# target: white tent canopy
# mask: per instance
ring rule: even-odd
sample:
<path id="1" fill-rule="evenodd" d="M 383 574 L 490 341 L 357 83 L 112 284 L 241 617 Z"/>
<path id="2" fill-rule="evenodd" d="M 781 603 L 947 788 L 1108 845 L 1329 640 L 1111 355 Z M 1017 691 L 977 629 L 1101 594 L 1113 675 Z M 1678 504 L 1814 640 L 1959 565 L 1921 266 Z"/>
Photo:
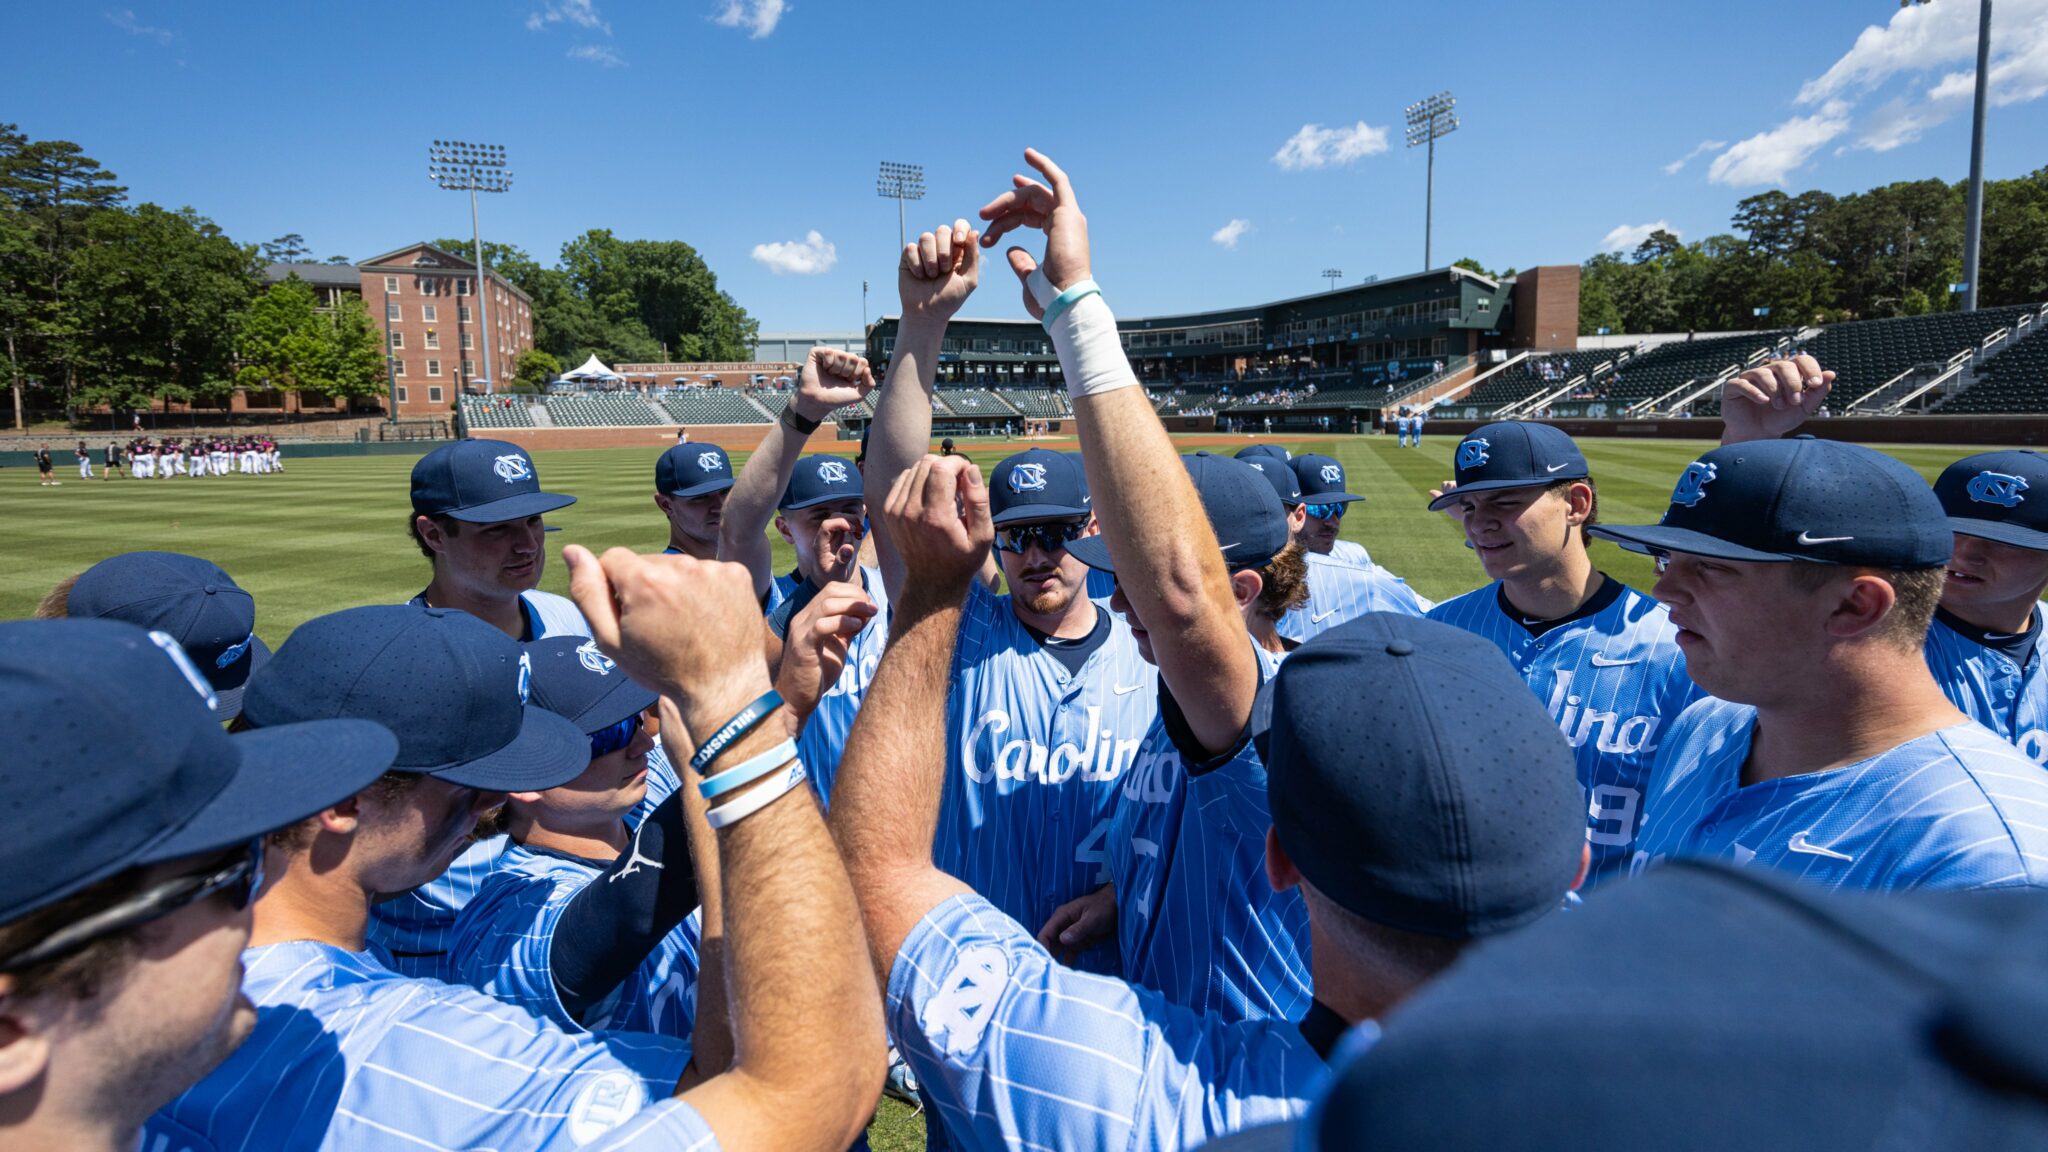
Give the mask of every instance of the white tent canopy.
<path id="1" fill-rule="evenodd" d="M 594 353 L 583 365 L 572 371 L 563 374 L 561 379 L 577 381 L 598 380 L 606 380 L 617 381 L 625 378 L 603 365 Z"/>

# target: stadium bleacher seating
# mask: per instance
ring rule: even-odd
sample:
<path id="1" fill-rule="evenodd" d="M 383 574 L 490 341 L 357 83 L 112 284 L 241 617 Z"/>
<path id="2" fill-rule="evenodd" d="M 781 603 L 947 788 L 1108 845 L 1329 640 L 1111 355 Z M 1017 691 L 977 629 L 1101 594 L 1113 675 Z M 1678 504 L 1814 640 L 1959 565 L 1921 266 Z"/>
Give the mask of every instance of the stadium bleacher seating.
<path id="1" fill-rule="evenodd" d="M 1774 346 L 1793 333 L 1789 330 L 1774 330 L 1660 344 L 1638 354 L 1602 379 L 1606 399 L 1624 405 L 1657 398 L 1694 380 L 1703 386 L 1728 367 L 1742 363 L 1759 349 Z"/>
<path id="2" fill-rule="evenodd" d="M 663 406 L 676 421 L 683 424 L 754 424 L 771 422 L 771 418 L 751 402 L 744 392 L 725 389 L 704 389 L 676 393 L 663 397 Z"/>
<path id="3" fill-rule="evenodd" d="M 1838 375 L 1826 403 L 1830 411 L 1841 415 L 1859 398 L 1916 366 L 1940 366 L 1959 353 L 1975 348 L 1985 336 L 2016 321 L 2029 308 L 2022 306 L 1850 322 L 1828 325 L 1798 348 Z M 1719 413 L 1718 396 L 1708 395 L 1693 407 L 1697 415 L 1714 415 Z"/>
<path id="4" fill-rule="evenodd" d="M 1018 410 L 1009 404 L 996 392 L 977 389 L 939 390 L 937 396 L 954 416 L 971 420 L 981 418 L 1006 420 L 1020 414 Z"/>
<path id="5" fill-rule="evenodd" d="M 548 397 L 546 403 L 550 419 L 559 427 L 655 426 L 664 423 L 648 406 L 641 393 L 594 392 L 559 394 Z"/>
<path id="6" fill-rule="evenodd" d="M 1469 392 L 1450 401 L 1456 404 L 1471 404 L 1489 411 L 1543 393 L 1554 391 L 1580 375 L 1590 375 L 1596 366 L 1616 360 L 1622 349 L 1596 349 L 1579 351 L 1533 353 L 1527 358 L 1488 377 Z M 1550 375 L 1545 375 L 1546 365 Z"/>
<path id="7" fill-rule="evenodd" d="M 748 389 L 747 395 L 767 410 L 771 418 L 779 418 L 789 402 L 792 395 L 791 391 L 772 389 Z"/>
<path id="8" fill-rule="evenodd" d="M 2043 338 L 2042 329 L 2047 326 L 2038 320 L 2025 335 L 1990 358 L 1979 371 L 1975 384 L 1937 404 L 1935 410 L 1945 414 L 1999 414 L 2048 412 L 2048 338 Z"/>
<path id="9" fill-rule="evenodd" d="M 464 396 L 462 400 L 462 415 L 470 428 L 530 428 L 535 426 L 528 403 L 524 397 L 498 397 Z"/>
<path id="10" fill-rule="evenodd" d="M 1072 415 L 1064 392 L 1046 390 L 1002 391 L 995 393 L 1022 415 L 1033 418 L 1061 418 Z M 1185 407 L 1189 398 L 1175 397 Z"/>

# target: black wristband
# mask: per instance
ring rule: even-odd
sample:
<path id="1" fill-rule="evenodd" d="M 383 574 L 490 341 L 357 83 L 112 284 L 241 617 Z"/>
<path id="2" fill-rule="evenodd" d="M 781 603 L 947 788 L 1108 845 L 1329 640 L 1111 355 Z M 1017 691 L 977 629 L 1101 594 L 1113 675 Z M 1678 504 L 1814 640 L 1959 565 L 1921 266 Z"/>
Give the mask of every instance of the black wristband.
<path id="1" fill-rule="evenodd" d="M 808 419 L 799 414 L 792 403 L 785 406 L 779 418 L 781 423 L 796 432 L 806 436 L 816 431 L 821 425 L 821 421 Z"/>

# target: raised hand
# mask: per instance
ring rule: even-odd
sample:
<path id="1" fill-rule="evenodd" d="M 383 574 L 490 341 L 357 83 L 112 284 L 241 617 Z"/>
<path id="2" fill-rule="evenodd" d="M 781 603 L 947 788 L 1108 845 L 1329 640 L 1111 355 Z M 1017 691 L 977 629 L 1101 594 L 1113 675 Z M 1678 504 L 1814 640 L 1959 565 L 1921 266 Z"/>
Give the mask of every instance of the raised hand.
<path id="1" fill-rule="evenodd" d="M 883 510 L 889 538 L 905 566 L 907 590 L 928 591 L 936 602 L 955 602 L 966 594 L 968 584 L 979 572 L 993 539 L 988 493 L 978 467 L 964 457 L 928 455 L 895 479 Z"/>
<path id="2" fill-rule="evenodd" d="M 1045 178 L 1045 185 L 1020 174 L 1013 176 L 1013 189 L 1000 195 L 980 210 L 979 216 L 989 224 L 980 241 L 983 247 L 991 247 L 1003 236 L 1021 227 L 1043 230 L 1047 237 L 1043 260 L 1036 260 L 1022 248 L 1013 245 L 1007 251 L 1008 262 L 1024 286 L 1024 304 L 1034 319 L 1043 317 L 1043 308 L 1028 288 L 1029 275 L 1040 269 L 1056 291 L 1091 277 L 1088 225 L 1067 175 L 1049 158 L 1034 149 L 1026 149 L 1025 160 Z"/>
<path id="3" fill-rule="evenodd" d="M 781 666 L 776 677 L 776 687 L 789 707 L 789 717 L 793 731 L 813 712 L 825 691 L 839 680 L 850 642 L 878 612 L 876 604 L 857 584 L 834 581 L 824 587 L 789 623 Z"/>
<path id="4" fill-rule="evenodd" d="M 823 346 L 813 347 L 799 374 L 797 390 L 790 402 L 801 417 L 821 421 L 840 407 L 858 402 L 867 396 L 876 384 L 866 359 L 856 354 Z"/>
<path id="5" fill-rule="evenodd" d="M 641 556 L 625 548 L 611 548 L 599 557 L 577 544 L 563 549 L 570 574 L 570 591 L 601 650 L 617 662 L 637 682 L 674 700 L 690 733 L 699 738 L 771 686 L 760 643 L 760 613 L 747 570 L 742 565 L 700 560 L 680 555 Z"/>
<path id="6" fill-rule="evenodd" d="M 1794 430 L 1820 409 L 1837 375 L 1831 371 L 1822 371 L 1814 357 L 1802 353 L 1794 357 L 1769 362 L 1731 377 L 1721 389 L 1721 411 L 1724 424 L 1723 444 L 1781 437 Z"/>
<path id="7" fill-rule="evenodd" d="M 980 262 L 978 244 L 980 236 L 961 218 L 949 228 L 942 226 L 905 245 L 899 261 L 898 286 L 903 315 L 945 322 L 955 314 L 978 285 Z"/>

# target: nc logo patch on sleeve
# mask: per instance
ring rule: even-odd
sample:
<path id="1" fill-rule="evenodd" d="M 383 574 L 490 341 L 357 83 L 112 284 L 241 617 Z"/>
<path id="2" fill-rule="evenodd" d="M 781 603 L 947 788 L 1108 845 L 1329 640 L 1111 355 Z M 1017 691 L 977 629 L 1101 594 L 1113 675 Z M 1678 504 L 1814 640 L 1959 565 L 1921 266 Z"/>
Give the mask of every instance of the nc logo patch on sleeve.
<path id="1" fill-rule="evenodd" d="M 531 478 L 533 474 L 530 463 L 524 456 L 515 453 L 496 456 L 493 468 L 494 472 L 508 484 Z"/>
<path id="2" fill-rule="evenodd" d="M 1972 501 L 1997 505 L 2006 508 L 2016 507 L 2025 500 L 2022 494 L 2029 486 L 2026 480 L 2019 476 L 1987 471 L 1978 474 L 1968 482 L 1967 492 Z"/>
<path id="3" fill-rule="evenodd" d="M 1705 486 L 1716 478 L 1717 468 L 1715 464 L 1697 461 L 1689 465 L 1681 477 L 1671 497 L 1671 503 L 1691 507 L 1696 505 L 1703 499 Z"/>
<path id="4" fill-rule="evenodd" d="M 923 1006 L 919 1020 L 926 1033 L 950 1055 L 962 1055 L 977 1046 L 991 1021 L 996 1004 L 1007 987 L 1010 970 L 1008 955 L 997 945 L 981 944 L 965 949 L 940 983 L 938 992 Z"/>
<path id="5" fill-rule="evenodd" d="M 1458 447 L 1455 464 L 1458 469 L 1469 470 L 1483 466 L 1489 459 L 1488 451 L 1491 443 L 1482 437 L 1463 441 Z"/>

